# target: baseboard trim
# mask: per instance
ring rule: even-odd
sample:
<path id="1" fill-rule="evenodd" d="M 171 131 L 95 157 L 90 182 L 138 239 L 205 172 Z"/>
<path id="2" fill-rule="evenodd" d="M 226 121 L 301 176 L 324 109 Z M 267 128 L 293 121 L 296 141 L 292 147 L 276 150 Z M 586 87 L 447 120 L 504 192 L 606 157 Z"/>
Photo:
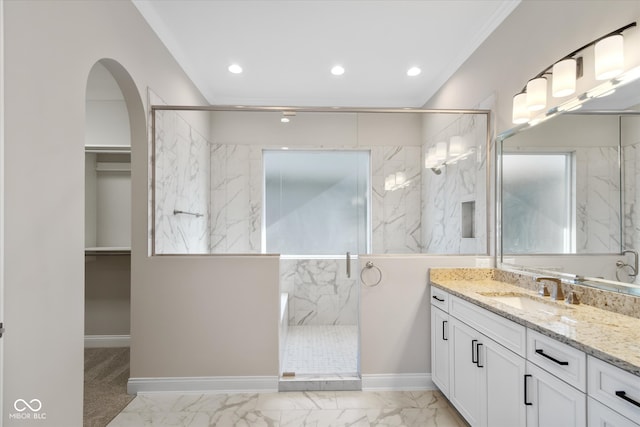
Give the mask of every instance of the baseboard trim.
<path id="1" fill-rule="evenodd" d="M 85 335 L 84 342 L 84 348 L 102 348 L 125 347 L 130 347 L 130 335 Z"/>
<path id="2" fill-rule="evenodd" d="M 432 390 L 438 389 L 433 382 L 431 374 L 414 373 L 416 374 L 378 374 L 362 375 L 362 391 L 388 390 L 395 391 Z"/>
<path id="3" fill-rule="evenodd" d="M 166 392 L 199 392 L 222 393 L 255 393 L 278 392 L 278 376 L 221 376 L 219 377 L 164 377 L 142 378 L 130 378 L 127 385 L 127 390 L 128 394 Z"/>

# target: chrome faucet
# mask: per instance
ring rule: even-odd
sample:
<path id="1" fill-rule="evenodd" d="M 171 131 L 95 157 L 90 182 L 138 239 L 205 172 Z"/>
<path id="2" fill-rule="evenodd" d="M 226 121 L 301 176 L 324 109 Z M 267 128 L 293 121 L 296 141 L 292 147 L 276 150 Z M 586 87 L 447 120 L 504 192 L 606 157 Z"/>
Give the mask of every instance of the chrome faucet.
<path id="1" fill-rule="evenodd" d="M 550 295 L 552 300 L 564 300 L 564 293 L 562 288 L 562 284 L 560 279 L 551 277 L 536 277 L 536 282 L 542 283 L 540 291 L 539 289 L 539 294 L 543 296 L 549 295 L 549 291 L 547 291 L 546 285 L 544 285 L 543 281 L 548 281 L 554 283 L 554 285 L 551 290 Z"/>

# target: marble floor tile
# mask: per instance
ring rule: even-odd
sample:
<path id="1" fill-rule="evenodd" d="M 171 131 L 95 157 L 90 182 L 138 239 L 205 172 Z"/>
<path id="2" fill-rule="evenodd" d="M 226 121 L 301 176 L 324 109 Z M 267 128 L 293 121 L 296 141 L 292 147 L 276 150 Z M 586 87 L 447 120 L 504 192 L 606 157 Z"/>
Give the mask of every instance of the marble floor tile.
<path id="1" fill-rule="evenodd" d="M 258 399 L 257 409 L 262 410 L 278 410 L 315 409 L 337 409 L 336 392 L 331 391 L 321 392 L 308 392 L 303 392 L 269 393 L 261 394 Z"/>
<path id="2" fill-rule="evenodd" d="M 182 394 L 166 393 L 140 394 L 110 423 L 109 427 L 171 426 L 192 427 L 260 426 L 275 427 L 283 426 L 288 427 L 373 426 L 462 427 L 468 426 L 439 391 L 332 392 L 300 392 L 249 394 L 208 394 L 202 393 Z"/>

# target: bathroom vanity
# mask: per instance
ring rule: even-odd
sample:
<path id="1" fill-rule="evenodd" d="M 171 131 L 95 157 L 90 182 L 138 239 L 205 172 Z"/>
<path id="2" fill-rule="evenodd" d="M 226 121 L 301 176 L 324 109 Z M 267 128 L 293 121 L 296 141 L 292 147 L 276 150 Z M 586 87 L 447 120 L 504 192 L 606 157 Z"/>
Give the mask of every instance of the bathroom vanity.
<path id="1" fill-rule="evenodd" d="M 431 295 L 431 322 L 432 380 L 472 426 L 501 427 L 527 426 L 554 427 L 581 427 L 588 426 L 640 427 L 640 318 L 584 304 L 570 304 L 540 296 L 535 278 L 494 269 L 432 269 L 430 273 Z M 610 295 L 606 303 L 608 308 L 629 313 L 640 313 L 640 298 L 626 295 Z M 589 295 L 590 290 L 571 284 L 563 284 L 567 293 L 574 291 L 588 302 L 601 296 Z"/>

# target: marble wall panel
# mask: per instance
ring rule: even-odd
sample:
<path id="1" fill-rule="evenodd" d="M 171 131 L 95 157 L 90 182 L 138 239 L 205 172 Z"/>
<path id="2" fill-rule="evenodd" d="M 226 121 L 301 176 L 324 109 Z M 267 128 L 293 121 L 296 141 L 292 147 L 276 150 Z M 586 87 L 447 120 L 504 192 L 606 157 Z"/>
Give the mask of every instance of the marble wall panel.
<path id="1" fill-rule="evenodd" d="M 422 169 L 422 238 L 423 252 L 438 254 L 483 254 L 487 252 L 487 221 L 486 200 L 487 196 L 486 143 L 486 123 L 483 116 L 469 115 L 458 118 L 456 122 L 427 141 L 423 148 L 423 153 L 437 141 L 449 141 L 452 136 L 457 135 L 462 136 L 465 142 L 465 151 L 472 150 L 467 158 L 459 160 L 440 169 L 441 173 L 437 174 L 430 169 Z M 475 213 L 473 218 L 474 237 L 462 237 L 462 215 L 461 208 L 463 202 L 475 202 Z"/>
<path id="2" fill-rule="evenodd" d="M 422 248 L 421 233 L 421 148 L 416 146 L 384 146 L 371 148 L 372 180 L 372 201 L 371 205 L 372 235 L 372 253 L 420 253 Z M 400 172 L 404 173 L 409 183 L 407 187 L 391 190 L 385 190 L 385 177 Z"/>
<path id="3" fill-rule="evenodd" d="M 155 186 L 155 253 L 163 254 L 207 253 L 209 245 L 209 194 L 210 148 L 208 141 L 200 134 L 178 113 L 171 111 L 158 111 L 156 115 Z M 189 212 L 197 215 L 177 213 L 175 211 Z"/>
<path id="4" fill-rule="evenodd" d="M 358 313 L 358 279 L 354 276 L 346 277 L 345 259 L 300 259 L 284 258 L 280 262 L 281 286 L 281 292 L 289 292 L 289 325 L 357 325 Z"/>

